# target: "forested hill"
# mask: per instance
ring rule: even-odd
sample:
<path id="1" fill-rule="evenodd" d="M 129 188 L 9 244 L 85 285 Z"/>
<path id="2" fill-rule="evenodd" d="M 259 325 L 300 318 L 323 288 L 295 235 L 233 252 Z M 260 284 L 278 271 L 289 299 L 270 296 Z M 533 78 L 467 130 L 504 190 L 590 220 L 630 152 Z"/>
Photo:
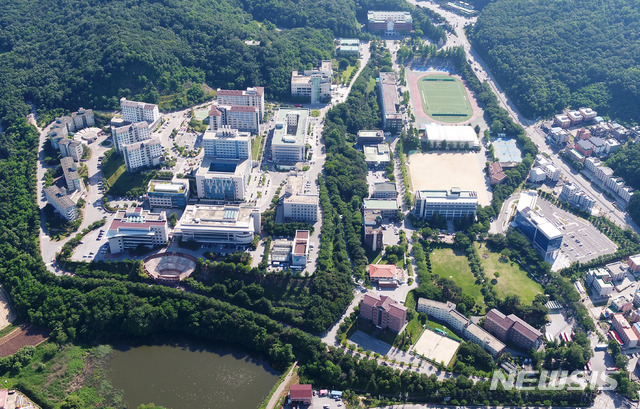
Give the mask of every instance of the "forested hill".
<path id="1" fill-rule="evenodd" d="M 268 84 L 266 91 L 269 99 L 287 95 L 291 70 L 308 66 L 332 55 L 334 34 L 319 23 L 316 28 L 297 28 L 278 32 L 274 24 L 258 22 L 234 0 L 104 0 L 98 1 L 0 0 L 0 117 L 26 114 L 25 100 L 45 109 L 59 107 L 76 109 L 81 105 L 93 108 L 113 107 L 120 95 L 136 96 L 153 103 L 162 94 L 180 93 L 184 84 L 205 82 L 212 87 L 243 88 L 247 86 Z M 355 25 L 355 12 L 348 8 L 340 14 Z M 244 40 L 259 40 L 261 45 L 246 45 Z M 316 14 L 311 4 L 306 13 Z M 347 3 L 351 0 L 335 0 Z"/>
<path id="2" fill-rule="evenodd" d="M 497 0 L 485 6 L 471 34 L 473 43 L 480 52 L 497 78 L 526 116 L 534 118 L 540 115 L 547 116 L 567 106 L 590 106 L 602 113 L 622 120 L 639 122 L 640 118 L 640 16 L 640 0 Z"/>

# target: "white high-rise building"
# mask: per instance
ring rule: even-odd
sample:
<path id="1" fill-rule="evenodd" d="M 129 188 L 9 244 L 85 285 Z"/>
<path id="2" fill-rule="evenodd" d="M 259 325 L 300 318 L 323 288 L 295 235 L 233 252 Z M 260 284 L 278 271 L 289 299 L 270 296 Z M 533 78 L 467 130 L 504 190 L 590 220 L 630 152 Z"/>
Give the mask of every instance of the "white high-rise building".
<path id="1" fill-rule="evenodd" d="M 114 219 L 111 223 L 106 236 L 110 246 L 111 253 L 116 254 L 120 253 L 125 250 L 131 250 L 135 249 L 139 246 L 150 248 L 166 244 L 168 240 L 168 229 L 166 213 L 164 211 L 157 213 L 153 213 L 140 207 L 131 210 L 121 210 L 117 212 Z"/>
<path id="2" fill-rule="evenodd" d="M 150 124 L 154 123 L 161 117 L 157 105 L 142 102 L 130 101 L 123 97 L 120 101 L 121 102 L 122 116 L 125 121 L 132 123 L 144 121 Z"/>
<path id="3" fill-rule="evenodd" d="M 259 119 L 262 120 L 264 116 L 264 87 L 249 87 L 245 90 L 226 90 L 218 89 L 217 94 L 218 104 L 232 106 L 246 106 L 257 107 L 259 110 Z"/>
<path id="4" fill-rule="evenodd" d="M 205 157 L 228 159 L 250 159 L 251 155 L 251 137 L 249 132 L 240 132 L 227 126 L 224 126 L 215 131 L 209 130 L 205 131 L 203 142 L 204 153 Z"/>
<path id="5" fill-rule="evenodd" d="M 151 139 L 123 146 L 123 154 L 128 172 L 134 172 L 143 168 L 155 166 L 161 163 L 164 159 L 161 142 L 158 138 Z"/>
<path id="6" fill-rule="evenodd" d="M 285 197 L 283 202 L 284 219 L 314 223 L 318 220 L 319 198 L 318 193 L 310 192 L 311 188 L 305 186 L 304 177 L 300 175 L 290 175 L 285 189 Z"/>
<path id="7" fill-rule="evenodd" d="M 273 134 L 271 145 L 273 161 L 277 162 L 299 162 L 304 160 L 306 138 L 307 134 L 309 111 L 308 109 L 280 109 L 278 113 L 276 125 Z"/>
<path id="8" fill-rule="evenodd" d="M 312 70 L 298 71 L 293 71 L 291 79 L 291 93 L 292 97 L 302 97 L 309 98 L 312 104 L 321 102 L 330 98 L 331 93 L 332 68 L 330 59 L 321 62 L 320 67 Z"/>
<path id="9" fill-rule="evenodd" d="M 260 115 L 260 111 L 258 107 L 252 106 L 243 106 L 215 105 L 210 109 L 209 124 L 209 130 L 216 130 L 226 126 L 241 131 L 253 133 L 259 133 Z"/>
<path id="10" fill-rule="evenodd" d="M 116 151 L 122 153 L 123 146 L 150 139 L 151 137 L 151 130 L 146 122 L 138 122 L 118 127 L 112 127 L 112 133 L 116 148 Z"/>

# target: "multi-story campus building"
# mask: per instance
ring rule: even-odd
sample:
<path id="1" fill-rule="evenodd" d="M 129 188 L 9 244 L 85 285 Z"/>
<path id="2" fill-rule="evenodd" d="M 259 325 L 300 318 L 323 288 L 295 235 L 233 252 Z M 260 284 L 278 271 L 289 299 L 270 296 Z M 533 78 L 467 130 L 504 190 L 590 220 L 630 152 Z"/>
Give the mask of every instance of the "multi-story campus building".
<path id="1" fill-rule="evenodd" d="M 614 292 L 615 288 L 612 282 L 612 279 L 608 271 L 602 268 L 589 270 L 585 278 L 585 284 L 590 287 L 593 294 L 600 297 L 604 297 L 609 295 Z"/>
<path id="2" fill-rule="evenodd" d="M 71 118 L 73 125 L 74 129 L 71 131 L 75 131 L 94 126 L 95 124 L 95 117 L 93 111 L 90 109 L 85 109 L 81 107 L 77 112 L 72 113 Z"/>
<path id="3" fill-rule="evenodd" d="M 372 211 L 379 211 L 382 218 L 385 219 L 395 219 L 397 216 L 399 208 L 397 200 L 371 199 L 363 199 L 363 208 L 365 212 Z"/>
<path id="4" fill-rule="evenodd" d="M 382 214 L 380 210 L 363 210 L 363 238 L 365 245 L 370 251 L 375 252 L 383 247 L 383 231 L 381 227 L 382 218 Z"/>
<path id="5" fill-rule="evenodd" d="M 517 316 L 513 314 L 506 316 L 497 309 L 491 309 L 485 317 L 484 328 L 503 342 L 509 341 L 522 348 L 528 350 L 532 349 L 537 349 L 540 345 L 542 333 Z"/>
<path id="6" fill-rule="evenodd" d="M 435 148 L 452 149 L 479 149 L 479 144 L 478 137 L 473 128 L 468 126 L 461 126 L 430 124 L 422 127 L 423 133 L 422 140 Z"/>
<path id="7" fill-rule="evenodd" d="M 301 97 L 308 98 L 312 104 L 329 101 L 331 94 L 332 65 L 330 60 L 321 61 L 320 67 L 312 70 L 298 71 L 293 71 L 291 78 L 291 93 L 292 97 Z"/>
<path id="8" fill-rule="evenodd" d="M 382 329 L 389 329 L 397 333 L 401 331 L 406 322 L 407 308 L 388 297 L 371 293 L 367 293 L 364 297 L 360 304 L 360 317 L 373 322 L 378 327 Z"/>
<path id="9" fill-rule="evenodd" d="M 528 191 L 520 193 L 515 220 L 518 230 L 522 232 L 532 243 L 534 248 L 542 254 L 546 258 L 552 258 L 556 256 L 561 247 L 562 243 L 563 235 L 556 227 L 543 216 L 534 211 L 537 198 L 537 193 L 534 191 Z"/>
<path id="10" fill-rule="evenodd" d="M 575 206 L 580 207 L 590 212 L 594 207 L 596 202 L 594 198 L 589 195 L 572 183 L 567 183 L 563 185 L 562 190 L 559 196 L 559 199 L 567 202 Z"/>
<path id="11" fill-rule="evenodd" d="M 76 205 L 68 194 L 66 189 L 61 189 L 54 185 L 45 188 L 45 196 L 48 203 L 52 205 L 58 214 L 68 221 L 74 221 L 78 216 L 78 210 Z"/>
<path id="12" fill-rule="evenodd" d="M 59 149 L 58 142 L 64 138 L 66 138 L 70 132 L 75 132 L 82 129 L 96 125 L 93 111 L 91 109 L 85 110 L 84 108 L 80 108 L 77 112 L 72 113 L 71 116 L 57 117 L 48 134 L 54 149 Z"/>
<path id="13" fill-rule="evenodd" d="M 308 222 L 314 223 L 318 220 L 319 198 L 317 193 L 312 192 L 310 187 L 305 187 L 305 180 L 303 175 L 292 174 L 288 177 L 285 189 L 285 196 L 283 200 L 283 206 L 284 218 L 288 220 Z"/>
<path id="14" fill-rule="evenodd" d="M 279 163 L 283 162 L 288 163 L 292 163 L 304 161 L 305 157 L 305 145 L 308 125 L 309 109 L 280 109 L 278 114 L 271 145 L 273 161 Z"/>
<path id="15" fill-rule="evenodd" d="M 310 231 L 306 230 L 297 230 L 294 239 L 292 243 L 291 260 L 291 264 L 293 268 L 304 268 L 306 265 L 308 260 L 309 244 Z"/>
<path id="16" fill-rule="evenodd" d="M 81 160 L 83 152 L 83 146 L 81 142 L 72 139 L 64 138 L 58 142 L 60 153 L 62 158 L 67 157 L 71 157 L 75 161 L 79 162 Z"/>
<path id="17" fill-rule="evenodd" d="M 243 106 L 215 105 L 211 107 L 209 119 L 210 118 L 209 129 L 216 130 L 224 126 L 246 132 L 255 133 L 259 133 L 260 115 L 260 108 L 253 106 Z"/>
<path id="18" fill-rule="evenodd" d="M 377 284 L 381 288 L 395 288 L 404 281 L 404 271 L 393 264 L 369 264 L 367 268 L 368 274 L 371 282 Z"/>
<path id="19" fill-rule="evenodd" d="M 424 190 L 416 192 L 416 205 L 414 211 L 417 217 L 428 219 L 432 218 L 436 213 L 447 219 L 451 219 L 463 217 L 471 215 L 475 215 L 478 205 L 477 191 L 464 191 L 457 188 L 452 188 L 449 190 Z"/>
<path id="20" fill-rule="evenodd" d="M 249 159 L 251 156 L 251 136 L 249 132 L 241 132 L 228 126 L 224 126 L 214 131 L 210 130 L 205 131 L 203 138 L 204 157 L 208 157 L 222 159 Z"/>
<path id="21" fill-rule="evenodd" d="M 230 201 L 240 201 L 244 200 L 246 188 L 251 170 L 251 160 L 247 159 L 221 159 L 205 157 L 202 162 L 196 173 L 196 184 L 197 194 L 200 199 L 204 199 Z"/>
<path id="22" fill-rule="evenodd" d="M 122 115 L 124 121 L 132 123 L 142 122 L 146 122 L 149 124 L 153 124 L 161 117 L 157 105 L 143 102 L 130 101 L 123 97 L 120 101 L 121 105 Z"/>
<path id="23" fill-rule="evenodd" d="M 166 214 L 164 211 L 157 213 L 153 213 L 140 207 L 133 209 L 119 210 L 116 214 L 106 234 L 112 254 L 117 254 L 127 250 L 135 249 L 139 246 L 150 248 L 165 245 L 168 240 L 168 230 Z"/>
<path id="24" fill-rule="evenodd" d="M 255 235 L 260 233 L 260 208 L 226 205 L 222 206 L 216 205 L 199 205 L 188 205 L 175 228 L 175 235 L 180 236 L 184 240 L 205 243 L 246 245 L 251 243 Z"/>
<path id="25" fill-rule="evenodd" d="M 65 157 L 61 158 L 60 162 L 63 173 L 63 177 L 65 181 L 67 192 L 71 193 L 77 191 L 81 192 L 84 191 L 84 184 L 81 177 L 79 176 L 77 164 L 71 157 Z"/>
<path id="26" fill-rule="evenodd" d="M 358 133 L 358 144 L 360 145 L 379 144 L 384 142 L 384 131 L 380 130 L 359 130 Z"/>
<path id="27" fill-rule="evenodd" d="M 395 131 L 401 129 L 403 124 L 402 114 L 398 112 L 399 108 L 399 103 L 395 73 L 391 72 L 380 72 L 378 84 L 380 96 L 382 116 L 383 116 L 383 128 L 386 129 Z"/>
<path id="28" fill-rule="evenodd" d="M 189 181 L 186 179 L 179 179 L 175 178 L 171 181 L 165 180 L 150 180 L 148 185 L 147 196 L 151 208 L 184 208 L 188 204 L 189 194 Z"/>
<path id="29" fill-rule="evenodd" d="M 152 139 L 146 140 L 123 146 L 123 155 L 125 160 L 125 164 L 128 172 L 135 172 L 144 168 L 156 166 L 165 160 L 162 151 L 162 146 L 159 138 L 154 138 Z"/>
<path id="30" fill-rule="evenodd" d="M 382 182 L 378 183 L 375 183 L 373 187 L 373 192 L 370 198 L 377 199 L 396 199 L 398 195 L 395 184 L 388 182 Z"/>
<path id="31" fill-rule="evenodd" d="M 384 32 L 388 34 L 393 34 L 401 32 L 408 32 L 412 30 L 413 26 L 412 22 L 413 22 L 411 14 L 409 11 L 368 11 L 368 27 L 370 32 Z"/>
<path id="32" fill-rule="evenodd" d="M 126 124 L 116 127 L 112 127 L 112 133 L 116 149 L 116 151 L 122 153 L 124 148 L 124 146 L 147 140 L 152 138 L 150 126 L 145 122 L 137 122 L 130 124 Z"/>
<path id="33" fill-rule="evenodd" d="M 417 305 L 417 311 L 426 314 L 431 319 L 444 323 L 465 338 L 479 345 L 494 357 L 501 355 L 505 348 L 505 344 L 479 326 L 473 323 L 464 315 L 456 310 L 456 304 L 449 302 L 444 303 L 424 298 L 419 298 Z"/>
<path id="34" fill-rule="evenodd" d="M 360 39 L 346 39 L 342 38 L 344 39 L 339 39 L 339 43 L 337 47 L 337 54 L 346 56 L 353 55 L 360 56 Z"/>
<path id="35" fill-rule="evenodd" d="M 628 321 L 624 317 L 623 313 L 618 313 L 612 315 L 612 324 L 614 328 L 620 337 L 624 344 L 624 348 L 634 348 L 638 346 L 639 339 L 637 334 L 633 331 Z"/>
<path id="36" fill-rule="evenodd" d="M 259 118 L 261 121 L 264 117 L 264 87 L 249 87 L 245 90 L 227 90 L 217 89 L 217 96 L 218 104 L 232 106 L 244 106 L 257 107 L 259 111 Z"/>
<path id="37" fill-rule="evenodd" d="M 390 159 L 390 147 L 385 143 L 380 144 L 368 145 L 363 146 L 363 152 L 365 156 L 365 162 L 369 168 L 373 168 L 384 167 L 389 163 Z"/>

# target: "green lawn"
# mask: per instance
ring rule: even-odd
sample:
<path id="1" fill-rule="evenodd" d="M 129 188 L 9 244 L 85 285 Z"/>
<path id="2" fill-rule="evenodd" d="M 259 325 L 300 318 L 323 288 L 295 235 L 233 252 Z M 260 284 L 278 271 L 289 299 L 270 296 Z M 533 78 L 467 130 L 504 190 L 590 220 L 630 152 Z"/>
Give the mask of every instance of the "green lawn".
<path id="1" fill-rule="evenodd" d="M 252 158 L 254 161 L 258 161 L 262 145 L 263 137 L 259 135 L 255 137 L 255 138 L 252 142 Z"/>
<path id="2" fill-rule="evenodd" d="M 450 123 L 458 123 L 463 122 L 471 118 L 473 111 L 464 84 L 458 79 L 445 74 L 431 74 L 420 78 L 417 83 L 424 113 L 430 117 L 439 121 Z"/>
<path id="3" fill-rule="evenodd" d="M 341 78 L 342 83 L 347 83 L 350 77 L 351 73 L 355 70 L 355 66 L 351 66 L 351 64 L 342 74 L 342 80 Z"/>
<path id="4" fill-rule="evenodd" d="M 518 264 L 512 261 L 505 263 L 499 260 L 500 254 L 488 250 L 484 245 L 479 249 L 479 243 L 475 243 L 476 248 L 485 271 L 485 274 L 489 280 L 496 279 L 494 273 L 497 272 L 501 275 L 497 279 L 497 284 L 495 286 L 496 291 L 501 298 L 510 294 L 516 294 L 520 296 L 521 301 L 525 304 L 532 302 L 536 295 L 543 292 L 542 286 L 528 277 L 526 272 L 520 268 Z"/>
<path id="5" fill-rule="evenodd" d="M 443 248 L 439 249 L 435 249 L 430 255 L 433 274 L 438 274 L 440 277 L 452 279 L 456 284 L 462 288 L 463 292 L 473 297 L 478 305 L 483 306 L 484 302 L 480 285 L 475 284 L 475 278 L 469 266 L 468 261 L 465 255 L 459 255 L 455 254 L 453 249 L 449 248 Z"/>

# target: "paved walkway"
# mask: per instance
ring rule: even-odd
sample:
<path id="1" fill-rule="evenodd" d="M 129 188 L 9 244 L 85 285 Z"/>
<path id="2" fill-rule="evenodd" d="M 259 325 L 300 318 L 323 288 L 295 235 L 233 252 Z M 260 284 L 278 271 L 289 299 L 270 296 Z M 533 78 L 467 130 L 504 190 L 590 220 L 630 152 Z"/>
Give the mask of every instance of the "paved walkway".
<path id="1" fill-rule="evenodd" d="M 271 397 L 265 409 L 275 409 L 278 402 L 279 398 L 284 391 L 287 387 L 292 378 L 298 362 L 294 362 L 294 363 L 284 379 L 280 384 L 274 393 Z"/>

